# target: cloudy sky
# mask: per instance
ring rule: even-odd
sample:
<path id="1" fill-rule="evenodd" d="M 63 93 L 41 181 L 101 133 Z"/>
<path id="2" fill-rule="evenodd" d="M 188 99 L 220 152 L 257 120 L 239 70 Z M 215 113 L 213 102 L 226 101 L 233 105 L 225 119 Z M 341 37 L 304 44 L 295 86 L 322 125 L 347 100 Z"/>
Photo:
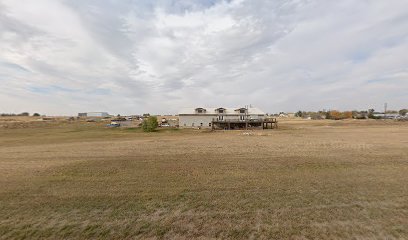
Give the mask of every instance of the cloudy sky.
<path id="1" fill-rule="evenodd" d="M 0 0 L 0 112 L 37 112 L 53 115 L 66 115 L 84 111 L 107 111 L 113 114 L 162 113 L 177 113 L 180 108 L 197 106 L 230 107 L 252 104 L 268 112 L 332 109 L 361 109 L 374 108 L 380 110 L 386 101 L 391 109 L 408 108 L 408 2 L 404 0 L 346 0 L 338 1 L 316 0 L 196 0 Z"/>

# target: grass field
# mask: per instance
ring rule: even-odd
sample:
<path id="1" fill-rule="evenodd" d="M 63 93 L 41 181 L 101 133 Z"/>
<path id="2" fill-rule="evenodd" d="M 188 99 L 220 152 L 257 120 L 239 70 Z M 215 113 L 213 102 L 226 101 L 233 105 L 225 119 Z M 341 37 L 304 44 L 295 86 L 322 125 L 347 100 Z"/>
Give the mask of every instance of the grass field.
<path id="1" fill-rule="evenodd" d="M 163 130 L 153 133 L 144 133 L 137 129 L 108 129 L 97 123 L 41 123 L 20 127 L 0 128 L 0 239 L 105 239 L 164 238 L 189 239 L 193 238 L 270 239 L 408 239 L 408 124 L 389 121 L 283 121 L 278 130 L 214 132 L 191 130 Z"/>

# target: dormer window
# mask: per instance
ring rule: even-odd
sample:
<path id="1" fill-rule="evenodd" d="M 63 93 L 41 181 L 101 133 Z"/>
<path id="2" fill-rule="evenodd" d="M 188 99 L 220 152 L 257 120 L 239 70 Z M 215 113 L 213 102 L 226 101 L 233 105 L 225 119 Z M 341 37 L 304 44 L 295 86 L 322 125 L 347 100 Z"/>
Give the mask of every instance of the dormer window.
<path id="1" fill-rule="evenodd" d="M 245 108 L 238 108 L 240 109 L 236 109 L 235 111 L 241 114 L 245 114 L 247 111 L 247 109 Z"/>
<path id="2" fill-rule="evenodd" d="M 200 113 L 198 114 L 202 113 L 205 113 L 206 111 L 206 109 L 202 108 L 197 108 L 195 109 L 196 113 Z"/>
<path id="3" fill-rule="evenodd" d="M 220 114 L 224 114 L 226 111 L 226 109 L 224 108 L 220 108 L 216 109 L 216 112 Z"/>

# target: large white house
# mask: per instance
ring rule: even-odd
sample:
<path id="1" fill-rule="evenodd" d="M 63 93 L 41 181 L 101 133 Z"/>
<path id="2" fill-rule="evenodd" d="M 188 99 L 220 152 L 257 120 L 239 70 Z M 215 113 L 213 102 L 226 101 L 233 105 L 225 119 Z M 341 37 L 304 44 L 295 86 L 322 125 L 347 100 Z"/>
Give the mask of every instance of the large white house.
<path id="1" fill-rule="evenodd" d="M 245 107 L 237 108 L 225 108 L 221 107 L 217 108 L 206 108 L 200 107 L 198 108 L 190 108 L 182 109 L 179 113 L 179 126 L 182 128 L 198 128 L 196 127 L 205 128 L 224 128 L 233 129 L 253 127 L 257 126 L 258 128 L 262 123 L 265 117 L 265 113 L 259 109 L 254 107 L 244 108 Z"/>

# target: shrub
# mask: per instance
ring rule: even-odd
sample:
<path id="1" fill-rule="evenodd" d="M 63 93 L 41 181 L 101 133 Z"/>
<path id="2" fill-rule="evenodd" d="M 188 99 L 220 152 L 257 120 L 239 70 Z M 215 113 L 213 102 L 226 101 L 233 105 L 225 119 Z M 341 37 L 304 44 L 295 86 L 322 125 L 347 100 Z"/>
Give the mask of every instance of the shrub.
<path id="1" fill-rule="evenodd" d="M 157 117 L 153 116 L 151 116 L 143 120 L 142 127 L 143 131 L 146 132 L 153 132 L 158 126 Z"/>

